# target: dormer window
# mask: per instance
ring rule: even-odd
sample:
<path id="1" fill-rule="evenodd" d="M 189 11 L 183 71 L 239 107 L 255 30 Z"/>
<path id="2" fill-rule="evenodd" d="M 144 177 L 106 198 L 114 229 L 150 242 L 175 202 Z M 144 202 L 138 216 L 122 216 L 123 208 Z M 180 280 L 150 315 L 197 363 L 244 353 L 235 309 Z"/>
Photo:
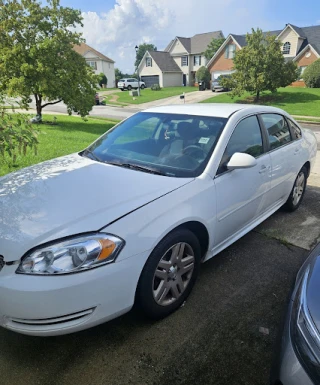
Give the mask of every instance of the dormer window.
<path id="1" fill-rule="evenodd" d="M 290 54 L 291 44 L 290 42 L 285 42 L 283 46 L 283 54 Z"/>
<path id="2" fill-rule="evenodd" d="M 151 57 L 147 57 L 146 60 L 146 67 L 152 67 L 152 58 Z"/>

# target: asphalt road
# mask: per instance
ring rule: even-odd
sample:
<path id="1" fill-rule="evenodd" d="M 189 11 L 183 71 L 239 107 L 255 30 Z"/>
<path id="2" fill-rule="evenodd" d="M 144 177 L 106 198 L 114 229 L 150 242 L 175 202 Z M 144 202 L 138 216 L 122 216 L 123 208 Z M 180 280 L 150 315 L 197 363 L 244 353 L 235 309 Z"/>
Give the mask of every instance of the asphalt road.
<path id="1" fill-rule="evenodd" d="M 192 385 L 196 383 L 200 385 L 267 385 L 274 349 L 274 345 L 288 296 L 297 271 L 309 252 L 304 248 L 291 245 L 288 241 L 295 231 L 310 233 L 310 229 L 304 226 L 310 216 L 320 221 L 320 188 L 309 185 L 303 204 L 297 212 L 290 214 L 280 210 L 263 224 L 202 266 L 199 278 L 193 292 L 183 307 L 173 315 L 159 322 L 152 322 L 145 319 L 135 310 L 111 322 L 77 334 L 52 338 L 38 338 L 19 335 L 4 329 L 0 329 L 0 363 L 1 385 L 17 384 L 30 385 L 88 385 L 165 385 L 169 384 Z M 320 237 L 320 226 L 310 241 L 310 247 Z M 282 226 L 281 238 L 275 239 L 277 226 Z M 311 126 L 320 134 L 320 127 Z"/>

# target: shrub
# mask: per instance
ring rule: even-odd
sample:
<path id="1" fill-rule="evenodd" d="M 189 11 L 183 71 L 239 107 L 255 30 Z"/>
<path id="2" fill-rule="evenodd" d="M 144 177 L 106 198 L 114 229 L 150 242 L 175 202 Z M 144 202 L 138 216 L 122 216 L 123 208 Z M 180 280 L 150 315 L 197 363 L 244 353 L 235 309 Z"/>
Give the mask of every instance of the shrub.
<path id="1" fill-rule="evenodd" d="M 318 59 L 306 68 L 302 75 L 302 77 L 306 84 L 308 88 L 320 88 L 320 59 Z"/>
<path id="2" fill-rule="evenodd" d="M 151 86 L 151 90 L 156 91 L 162 90 L 161 89 L 161 88 L 159 84 L 154 84 Z"/>
<path id="3" fill-rule="evenodd" d="M 210 72 L 209 71 L 207 67 L 203 66 L 199 68 L 196 73 L 196 77 L 200 83 L 200 81 L 204 81 L 207 85 L 210 82 L 211 78 Z"/>
<path id="4" fill-rule="evenodd" d="M 37 137 L 37 131 L 33 129 L 32 125 L 30 121 L 30 117 L 19 113 L 15 114 L 8 113 L 5 109 L 0 107 L 0 156 L 4 157 L 7 153 L 14 163 L 18 154 L 25 156 L 28 148 L 33 149 L 36 155 L 38 142 Z"/>
<path id="5" fill-rule="evenodd" d="M 102 89 L 103 85 L 106 87 L 107 85 L 108 80 L 107 79 L 106 75 L 104 73 L 100 73 L 98 76 L 99 80 L 99 84 Z"/>

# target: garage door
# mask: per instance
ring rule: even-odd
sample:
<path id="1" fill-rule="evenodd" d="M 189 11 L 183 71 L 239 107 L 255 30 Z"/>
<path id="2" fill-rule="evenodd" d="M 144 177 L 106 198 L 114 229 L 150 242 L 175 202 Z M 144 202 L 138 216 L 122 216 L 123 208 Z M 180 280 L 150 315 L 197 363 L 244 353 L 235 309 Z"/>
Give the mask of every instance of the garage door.
<path id="1" fill-rule="evenodd" d="M 159 81 L 159 75 L 155 75 L 151 76 L 141 76 L 141 80 L 144 81 L 147 87 L 150 87 L 155 84 L 160 84 Z"/>
<path id="2" fill-rule="evenodd" d="M 228 71 L 218 71 L 212 72 L 212 80 L 215 79 L 216 79 L 221 75 L 225 75 L 230 74 L 235 71 L 230 70 Z"/>

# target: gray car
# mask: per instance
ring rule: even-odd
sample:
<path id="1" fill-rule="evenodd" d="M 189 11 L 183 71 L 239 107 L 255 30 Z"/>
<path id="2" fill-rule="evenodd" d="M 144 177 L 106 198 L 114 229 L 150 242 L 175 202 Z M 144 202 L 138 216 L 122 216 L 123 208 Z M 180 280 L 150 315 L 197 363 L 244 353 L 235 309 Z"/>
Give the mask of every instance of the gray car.
<path id="1" fill-rule="evenodd" d="M 276 360 L 271 376 L 271 385 L 316 385 L 320 384 L 320 282 L 320 243 L 312 252 L 298 273 L 292 295 L 290 301 L 281 341 L 281 346 L 278 352 L 279 356 Z"/>

